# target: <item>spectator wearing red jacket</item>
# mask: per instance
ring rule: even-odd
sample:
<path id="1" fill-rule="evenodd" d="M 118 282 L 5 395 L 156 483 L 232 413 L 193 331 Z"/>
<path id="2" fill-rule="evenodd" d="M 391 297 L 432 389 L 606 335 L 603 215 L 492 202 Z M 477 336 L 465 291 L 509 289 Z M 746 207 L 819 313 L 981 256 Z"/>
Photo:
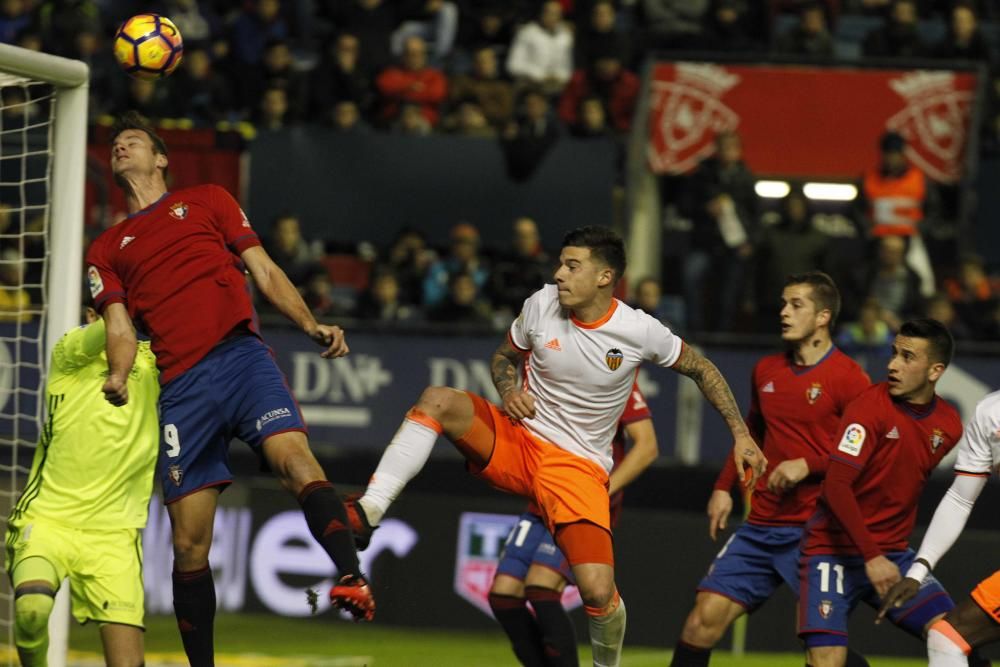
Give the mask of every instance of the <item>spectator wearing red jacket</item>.
<path id="1" fill-rule="evenodd" d="M 419 106 L 422 114 L 432 126 L 438 122 L 440 105 L 446 100 L 448 89 L 446 77 L 442 72 L 427 65 L 427 46 L 422 38 L 414 36 L 406 40 L 400 65 L 387 67 L 377 78 L 376 85 L 381 103 L 380 120 L 384 123 L 388 124 L 395 120 L 404 104 L 414 104 Z"/>
<path id="2" fill-rule="evenodd" d="M 560 118 L 571 127 L 579 125 L 578 113 L 583 100 L 589 97 L 597 97 L 602 101 L 611 126 L 617 131 L 627 131 L 630 127 L 640 88 L 640 81 L 636 75 L 623 68 L 620 57 L 616 53 L 608 52 L 598 55 L 590 67 L 576 70 L 564 91 L 560 100 L 558 110 Z"/>

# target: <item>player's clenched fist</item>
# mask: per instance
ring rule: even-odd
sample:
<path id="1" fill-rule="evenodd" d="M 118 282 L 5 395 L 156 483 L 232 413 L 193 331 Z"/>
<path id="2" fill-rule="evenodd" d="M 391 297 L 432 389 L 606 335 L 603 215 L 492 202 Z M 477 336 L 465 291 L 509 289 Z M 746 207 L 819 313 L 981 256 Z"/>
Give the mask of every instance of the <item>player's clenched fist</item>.
<path id="1" fill-rule="evenodd" d="M 128 401 L 128 394 L 127 379 L 110 375 L 102 387 L 102 392 L 105 394 L 106 400 L 112 404 L 119 407 L 126 405 Z"/>
<path id="2" fill-rule="evenodd" d="M 531 418 L 535 418 L 534 398 L 531 394 L 517 389 L 513 389 L 505 394 L 502 398 L 504 411 L 511 417 L 517 420 Z"/>
<path id="3" fill-rule="evenodd" d="M 344 332 L 339 326 L 318 324 L 315 330 L 309 334 L 311 338 L 321 345 L 327 348 L 320 355 L 325 358 L 338 358 L 346 355 L 349 351 Z"/>

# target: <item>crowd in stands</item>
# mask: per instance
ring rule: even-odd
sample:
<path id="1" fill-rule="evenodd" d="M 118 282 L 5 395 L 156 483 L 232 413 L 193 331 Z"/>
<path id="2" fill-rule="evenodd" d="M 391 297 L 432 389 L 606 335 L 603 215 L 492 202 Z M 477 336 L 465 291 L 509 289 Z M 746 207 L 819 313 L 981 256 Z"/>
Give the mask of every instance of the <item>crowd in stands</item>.
<path id="1" fill-rule="evenodd" d="M 640 87 L 636 73 L 649 51 L 691 51 L 819 59 L 837 56 L 837 25 L 859 17 L 871 21 L 860 41 L 863 57 L 941 58 L 993 62 L 995 48 L 983 27 L 1000 18 L 996 2 L 954 0 L 570 0 L 54 0 L 3 0 L 0 4 L 0 41 L 81 59 L 90 64 L 92 80 L 91 114 L 96 119 L 131 108 L 175 126 L 280 128 L 303 123 L 326 124 L 344 132 L 388 131 L 416 135 L 438 132 L 511 140 L 523 133 L 529 104 L 541 104 L 553 127 L 584 137 L 612 135 L 628 130 Z M 173 77 L 158 83 L 123 78 L 114 64 L 110 42 L 117 25 L 131 14 L 155 10 L 173 19 L 185 38 L 184 61 Z"/>
<path id="2" fill-rule="evenodd" d="M 91 116 L 98 123 L 125 109 L 136 109 L 166 127 L 274 130 L 309 123 L 351 134 L 387 132 L 416 136 L 442 133 L 501 141 L 512 179 L 529 178 L 537 158 L 561 135 L 620 140 L 631 124 L 641 85 L 637 73 L 649 52 L 717 52 L 732 56 L 789 58 L 812 62 L 845 57 L 843 32 L 853 25 L 857 58 L 953 59 L 994 64 L 1000 5 L 984 0 L 549 0 L 161 0 L 0 0 L 0 41 L 82 59 L 92 67 Z M 686 248 L 677 277 L 632 277 L 624 296 L 684 331 L 774 332 L 781 283 L 787 274 L 819 267 L 833 274 L 845 294 L 840 343 L 861 354 L 879 356 L 902 318 L 931 313 L 948 323 L 959 338 L 989 340 L 1000 334 L 1000 284 L 978 256 L 940 263 L 940 256 L 959 257 L 955 240 L 926 231 L 938 220 L 933 187 L 927 183 L 909 226 L 881 230 L 874 203 L 884 179 L 921 180 L 909 165 L 892 163 L 902 153 L 898 135 L 883 140 L 883 161 L 860 181 L 862 196 L 843 233 L 795 188 L 778 206 L 767 206 L 755 193 L 752 166 L 744 163 L 738 134 L 719 134 L 715 153 L 691 173 L 664 184 L 664 192 L 687 227 Z M 388 247 L 329 252 L 331 239 L 303 240 L 298 219 L 292 213 L 273 222 L 267 248 L 292 278 L 318 315 L 397 323 L 447 322 L 482 328 L 504 327 L 526 296 L 551 276 L 554 249 L 542 249 L 536 222 L 527 217 L 513 221 L 509 248 L 485 248 L 473 223 L 456 223 L 446 247 L 432 247 L 418 228 L 402 228 Z M 158 11 L 175 21 L 185 38 L 184 61 L 170 78 L 154 83 L 121 76 L 109 44 L 119 22 L 142 11 Z M 22 295 L 11 287 L 32 263 L 0 254 L 0 313 L 17 310 Z M 1000 152 L 1000 77 L 987 89 L 983 150 Z"/>

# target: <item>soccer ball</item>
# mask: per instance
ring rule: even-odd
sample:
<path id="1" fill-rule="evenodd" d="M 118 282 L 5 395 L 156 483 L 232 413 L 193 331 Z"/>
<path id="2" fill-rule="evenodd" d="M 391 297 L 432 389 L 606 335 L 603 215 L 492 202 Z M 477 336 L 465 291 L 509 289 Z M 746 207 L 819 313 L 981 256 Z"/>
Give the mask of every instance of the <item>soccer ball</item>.
<path id="1" fill-rule="evenodd" d="M 182 59 L 183 45 L 181 34 L 176 26 L 168 18 L 155 14 L 140 14 L 130 18 L 122 24 L 115 36 L 114 45 L 114 54 L 119 64 L 130 76 L 141 79 L 153 79 L 162 78 L 174 71 Z"/>

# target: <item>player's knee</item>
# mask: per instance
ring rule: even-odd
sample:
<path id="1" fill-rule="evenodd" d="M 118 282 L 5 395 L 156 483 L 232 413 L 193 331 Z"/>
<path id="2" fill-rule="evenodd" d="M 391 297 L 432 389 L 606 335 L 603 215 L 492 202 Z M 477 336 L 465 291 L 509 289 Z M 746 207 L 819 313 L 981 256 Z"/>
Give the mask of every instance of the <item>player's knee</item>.
<path id="1" fill-rule="evenodd" d="M 456 396 L 456 392 L 452 389 L 447 387 L 433 386 L 424 389 L 416 405 L 417 408 L 429 416 L 435 419 L 440 420 L 447 416 L 454 400 Z"/>
<path id="2" fill-rule="evenodd" d="M 15 601 L 15 640 L 17 645 L 23 648 L 33 648 L 41 646 L 47 641 L 48 621 L 54 602 L 53 596 L 41 593 L 33 593 L 18 596 Z"/>
<path id="3" fill-rule="evenodd" d="M 588 607 L 596 609 L 605 609 L 612 603 L 615 598 L 616 590 L 613 579 L 608 579 L 601 577 L 592 577 L 582 581 L 578 580 L 577 584 L 583 603 Z"/>
<path id="4" fill-rule="evenodd" d="M 175 532 L 173 536 L 173 545 L 175 568 L 185 572 L 207 565 L 210 546 L 210 541 L 203 540 L 192 534 Z"/>

